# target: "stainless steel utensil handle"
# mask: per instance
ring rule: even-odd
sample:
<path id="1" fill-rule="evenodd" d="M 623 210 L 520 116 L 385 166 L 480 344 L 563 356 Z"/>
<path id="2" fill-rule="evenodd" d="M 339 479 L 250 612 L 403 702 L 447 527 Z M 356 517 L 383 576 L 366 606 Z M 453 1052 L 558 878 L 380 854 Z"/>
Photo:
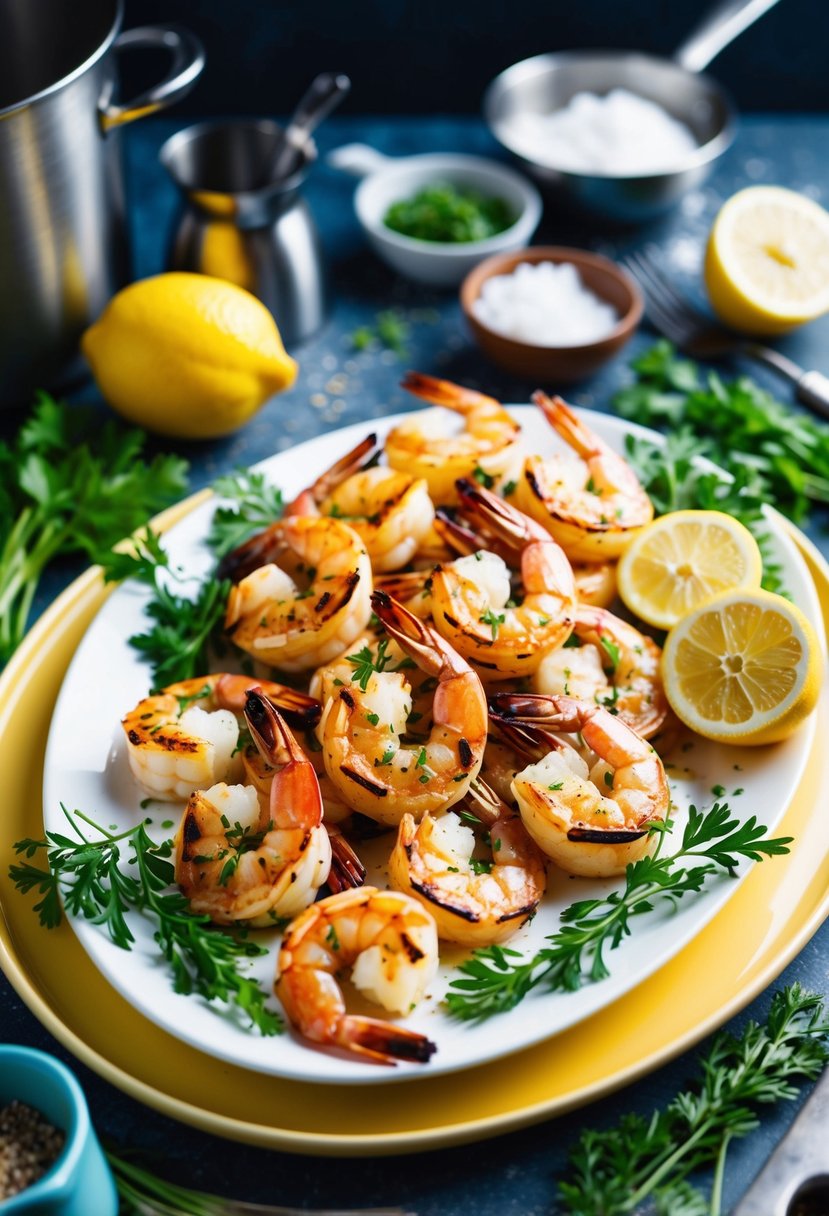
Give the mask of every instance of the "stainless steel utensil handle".
<path id="1" fill-rule="evenodd" d="M 109 84 L 99 103 L 102 125 L 105 131 L 118 127 L 167 107 L 189 91 L 203 70 L 205 59 L 204 49 L 199 39 L 187 30 L 177 25 L 165 25 L 138 27 L 121 33 L 115 40 L 114 49 L 118 53 L 131 49 L 146 48 L 167 49 L 173 57 L 169 72 L 162 81 L 143 92 L 129 102 L 117 105 L 111 99 L 115 79 Z"/>
<path id="2" fill-rule="evenodd" d="M 703 19 L 699 26 L 691 33 L 674 53 L 673 58 L 678 65 L 691 72 L 702 72 L 716 56 L 779 0 L 721 0 Z"/>
<path id="3" fill-rule="evenodd" d="M 741 352 L 748 357 L 771 367 L 794 384 L 797 399 L 822 417 L 829 419 L 829 378 L 817 370 L 805 371 L 798 365 L 774 349 L 755 343 L 746 342 L 740 347 Z"/>
<path id="4" fill-rule="evenodd" d="M 341 73 L 326 73 L 320 74 L 314 79 L 298 105 L 285 132 L 285 139 L 301 149 L 308 137 L 344 98 L 351 88 L 351 82 L 348 76 Z"/>
<path id="5" fill-rule="evenodd" d="M 792 1200 L 803 1185 L 812 1180 L 825 1184 L 829 1172 L 829 1068 L 819 1080 L 813 1093 L 797 1118 L 741 1201 L 733 1210 L 732 1216 L 786 1216 Z"/>

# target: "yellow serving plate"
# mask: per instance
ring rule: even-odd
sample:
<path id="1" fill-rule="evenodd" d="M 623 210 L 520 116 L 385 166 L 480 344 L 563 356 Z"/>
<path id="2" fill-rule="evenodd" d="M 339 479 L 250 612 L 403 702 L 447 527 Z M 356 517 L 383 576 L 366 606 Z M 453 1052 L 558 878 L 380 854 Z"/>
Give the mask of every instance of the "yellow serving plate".
<path id="1" fill-rule="evenodd" d="M 213 1133 L 253 1144 L 302 1153 L 348 1155 L 414 1152 L 482 1138 L 545 1119 L 609 1093 L 668 1061 L 725 1021 L 763 990 L 802 948 L 829 913 L 829 821 L 824 804 L 829 773 L 827 696 L 822 700 L 815 746 L 799 789 L 777 834 L 796 837 L 791 854 L 759 864 L 716 918 L 667 966 L 612 1005 L 611 1022 L 606 1011 L 527 1051 L 462 1073 L 384 1087 L 314 1085 L 256 1074 L 213 1059 L 181 1043 L 139 1015 L 103 978 L 66 924 L 47 933 L 32 912 L 32 899 L 14 891 L 7 876 L 13 840 L 42 834 L 41 796 L 44 750 L 53 706 L 69 661 L 107 592 L 94 569 L 73 583 L 37 623 L 0 679 L 0 770 L 4 775 L 3 823 L 0 848 L 0 965 L 33 1014 L 77 1057 L 123 1091 L 162 1112 Z M 825 620 L 829 626 L 829 567 L 805 536 L 791 530 L 816 582 Z M 157 522 L 168 527 L 204 499 L 202 493 L 166 513 Z M 624 946 L 613 964 L 624 966 Z"/>

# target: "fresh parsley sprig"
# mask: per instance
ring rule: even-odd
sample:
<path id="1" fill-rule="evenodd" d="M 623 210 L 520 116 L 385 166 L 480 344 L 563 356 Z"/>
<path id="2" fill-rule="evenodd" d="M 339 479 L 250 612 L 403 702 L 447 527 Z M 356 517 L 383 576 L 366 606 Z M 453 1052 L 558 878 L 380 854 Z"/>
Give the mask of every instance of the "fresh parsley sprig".
<path id="1" fill-rule="evenodd" d="M 101 559 L 105 581 L 118 581 L 130 576 L 153 588 L 153 595 L 143 610 L 153 624 L 147 631 L 133 635 L 128 641 L 150 664 L 153 674 L 153 688 L 160 689 L 172 683 L 197 677 L 209 670 L 210 650 L 221 646 L 219 635 L 224 618 L 231 583 L 210 578 L 199 584 L 194 596 L 175 589 L 182 577 L 181 572 L 171 567 L 169 557 L 158 536 L 148 528 Z"/>
<path id="2" fill-rule="evenodd" d="M 116 835 L 106 831 L 81 811 L 70 812 L 61 806 L 74 837 L 47 831 L 43 839 L 23 839 L 14 845 L 15 852 L 27 859 L 10 867 L 9 874 L 16 888 L 25 894 L 36 891 L 40 897 L 34 907 L 44 928 L 55 928 L 62 920 L 61 897 L 68 913 L 103 926 L 114 944 L 129 951 L 135 940 L 127 918 L 132 912 L 150 916 L 157 926 L 154 938 L 172 970 L 174 991 L 185 994 L 196 993 L 208 1001 L 218 1001 L 245 1015 L 265 1035 L 277 1034 L 284 1028 L 279 1015 L 266 1006 L 267 994 L 239 968 L 242 961 L 267 952 L 248 939 L 216 930 L 207 917 L 192 913 L 180 892 L 167 890 L 174 880 L 173 841 L 153 842 L 144 823 Z M 31 863 L 39 855 L 45 856 L 46 868 Z M 95 838 L 88 837 L 82 824 L 94 830 Z"/>
<path id="3" fill-rule="evenodd" d="M 783 404 L 746 376 L 728 382 L 712 371 L 705 373 L 692 361 L 678 357 L 669 342 L 661 341 L 632 363 L 637 380 L 614 397 L 614 407 L 623 417 L 650 426 L 666 428 L 693 436 L 696 454 L 707 457 L 743 484 L 750 484 L 763 498 L 796 521 L 803 522 L 813 504 L 829 504 L 829 425 L 808 414 Z"/>
<path id="4" fill-rule="evenodd" d="M 773 556 L 773 542 L 768 530 L 768 519 L 765 509 L 770 494 L 763 478 L 750 465 L 733 462 L 730 473 L 699 464 L 700 442 L 696 435 L 684 428 L 666 436 L 664 444 L 659 445 L 632 435 L 626 437 L 626 452 L 629 461 L 652 501 L 657 516 L 684 509 L 718 510 L 728 513 L 745 525 L 755 536 L 763 558 L 763 587 L 780 594 L 783 590 L 781 568 Z"/>
<path id="5" fill-rule="evenodd" d="M 741 858 L 761 861 L 763 857 L 787 853 L 791 838 L 768 839 L 754 815 L 743 822 L 733 817 L 727 803 L 716 803 L 706 813 L 691 807 L 680 845 L 672 854 L 661 856 L 661 847 L 671 824 L 651 824 L 651 830 L 661 833 L 657 852 L 627 866 L 623 888 L 604 898 L 576 901 L 561 914 L 561 928 L 545 940 L 549 943 L 529 959 L 514 949 L 496 945 L 475 951 L 472 959 L 459 966 L 462 978 L 452 981 L 445 1000 L 450 1012 L 460 1019 L 478 1021 L 512 1009 L 531 991 L 539 987 L 547 991 L 572 991 L 609 977 L 607 953 L 617 948 L 632 931 L 632 918 L 652 910 L 659 900 L 674 904 L 689 893 L 699 893 L 711 876 L 722 872 L 733 875 Z"/>
<path id="6" fill-rule="evenodd" d="M 206 542 L 217 557 L 222 557 L 247 540 L 255 533 L 281 518 L 285 506 L 281 489 L 267 482 L 263 473 L 240 470 L 232 474 L 218 478 L 212 485 L 214 493 L 228 502 L 218 506 L 215 510 Z"/>
<path id="7" fill-rule="evenodd" d="M 354 654 L 346 656 L 348 662 L 355 668 L 351 678 L 353 682 L 359 683 L 362 691 L 366 691 L 371 677 L 375 672 L 381 673 L 387 670 L 395 672 L 412 668 L 416 665 L 407 655 L 395 666 L 391 666 L 394 657 L 387 653 L 389 644 L 388 639 L 382 639 L 379 643 L 375 653 L 367 644 Z"/>
<path id="8" fill-rule="evenodd" d="M 31 415 L 12 443 L 0 443 L 0 664 L 10 658 L 25 633 L 32 602 L 44 569 L 58 556 L 81 553 L 94 561 L 141 525 L 155 512 L 179 498 L 186 489 L 187 462 L 171 455 L 159 455 L 147 462 L 141 456 L 146 436 L 139 430 L 126 430 L 114 422 L 93 426 L 88 411 L 60 403 L 41 392 Z"/>
<path id="9" fill-rule="evenodd" d="M 822 998 L 795 984 L 774 994 L 765 1025 L 749 1022 L 738 1037 L 726 1032 L 719 1033 L 700 1062 L 700 1077 L 695 1085 L 677 1094 L 667 1107 L 646 1118 L 635 1114 L 625 1116 L 616 1126 L 602 1131 L 584 1130 L 569 1157 L 569 1178 L 561 1183 L 559 1193 L 570 1216 L 621 1216 L 638 1210 L 649 1199 L 657 1212 L 680 1216 L 720 1216 L 724 1164 L 729 1143 L 752 1132 L 759 1125 L 758 1108 L 797 1097 L 799 1083 L 817 1078 L 829 1060 L 829 1026 Z M 693 1172 L 712 1163 L 716 1164 L 712 1194 L 708 1201 L 687 1180 Z"/>

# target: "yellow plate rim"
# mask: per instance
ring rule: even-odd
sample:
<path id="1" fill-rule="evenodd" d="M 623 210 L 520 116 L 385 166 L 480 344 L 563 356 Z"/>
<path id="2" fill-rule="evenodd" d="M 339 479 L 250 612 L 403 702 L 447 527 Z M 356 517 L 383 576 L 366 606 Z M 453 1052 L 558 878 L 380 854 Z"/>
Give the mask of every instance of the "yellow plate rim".
<path id="1" fill-rule="evenodd" d="M 673 1035 L 668 1030 L 665 1042 L 627 1066 L 567 1093 L 527 1104 L 507 1112 L 409 1131 L 350 1135 L 292 1130 L 239 1119 L 190 1103 L 140 1079 L 140 1067 L 132 1073 L 113 1063 L 67 1025 L 29 975 L 12 941 L 11 925 L 0 902 L 0 966 L 25 1004 L 54 1037 L 95 1072 L 132 1097 L 157 1110 L 210 1133 L 251 1144 L 301 1153 L 341 1156 L 378 1155 L 419 1152 L 505 1133 L 578 1107 L 625 1086 L 682 1053 L 733 1016 L 768 986 L 810 939 L 829 914 L 828 889 L 793 935 L 786 937 L 784 928 L 777 932 L 783 943 L 764 946 L 758 957 L 764 959 L 761 968 L 724 1003 L 715 1007 L 690 1030 Z M 49 652 L 61 649 L 61 634 L 76 617 L 89 619 L 108 593 L 101 585 L 99 570 L 91 568 L 74 581 L 38 620 L 0 678 L 0 732 L 29 671 L 38 666 Z M 812 543 L 789 522 L 783 522 L 807 562 L 822 594 L 824 618 L 829 626 L 829 565 Z M 204 490 L 160 515 L 154 523 L 161 530 L 171 526 L 211 495 Z M 751 877 L 703 932 L 716 932 L 717 924 L 751 887 Z M 613 1009 L 658 984 L 664 968 L 614 1005 Z M 446 1077 L 407 1083 L 437 1088 Z M 384 1095 L 405 1095 L 406 1084 L 384 1090 Z M 371 1098 L 374 1092 L 370 1087 L 349 1092 Z M 679 966 L 689 947 L 667 966 Z M 542 1044 L 521 1054 L 528 1057 L 549 1044 Z M 220 1062 L 204 1058 L 216 1067 L 219 1077 Z M 778 830 L 786 831 L 786 820 Z"/>

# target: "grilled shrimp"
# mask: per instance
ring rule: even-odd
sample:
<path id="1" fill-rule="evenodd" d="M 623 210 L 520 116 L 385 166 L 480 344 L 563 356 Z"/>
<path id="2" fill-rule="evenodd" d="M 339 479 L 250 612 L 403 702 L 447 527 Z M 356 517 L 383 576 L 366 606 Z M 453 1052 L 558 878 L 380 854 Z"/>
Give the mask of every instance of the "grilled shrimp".
<path id="1" fill-rule="evenodd" d="M 549 422 L 580 459 L 561 454 L 546 458 L 536 455 L 527 457 L 515 494 L 516 504 L 546 528 L 573 561 L 600 562 L 619 557 L 638 533 L 654 517 L 652 504 L 631 467 L 585 424 L 561 398 L 551 398 L 537 391 L 532 398 L 540 406 Z"/>
<path id="2" fill-rule="evenodd" d="M 370 598 L 372 585 L 370 561 L 358 536 L 346 524 L 332 518 L 297 516 L 280 521 L 270 539 L 268 552 L 272 560 L 258 567 L 232 587 L 228 601 L 225 626 L 234 643 L 257 659 L 289 672 L 305 671 L 336 656 L 366 629 L 371 613 Z M 226 559 L 225 574 L 233 570 L 233 562 Z"/>
<path id="3" fill-rule="evenodd" d="M 516 775 L 512 787 L 525 827 L 544 853 L 569 874 L 604 878 L 623 873 L 627 865 L 653 852 L 658 838 L 647 829 L 650 822 L 666 820 L 671 800 L 663 765 L 653 748 L 617 717 L 596 704 L 564 696 L 545 698 L 544 713 L 536 713 L 538 699 L 498 694 L 491 699 L 495 711 L 540 724 L 549 730 L 580 734 L 588 755 L 587 760 L 572 748 L 553 739 L 548 755 Z"/>
<path id="4" fill-rule="evenodd" d="M 351 981 L 365 996 L 392 1012 L 407 1013 L 423 996 L 439 965 L 435 920 L 417 901 L 402 893 L 367 887 L 330 896 L 312 905 L 287 928 L 280 953 L 275 991 L 291 1023 L 304 1037 L 315 1043 L 337 1047 L 392 1066 L 397 1059 L 425 1064 L 437 1048 L 426 1037 L 383 1020 L 348 1014 L 337 977 L 345 968 L 351 968 Z"/>
<path id="5" fill-rule="evenodd" d="M 390 467 L 427 481 L 431 498 L 436 505 L 457 502 L 455 482 L 458 477 L 471 477 L 477 467 L 493 478 L 504 472 L 514 459 L 520 428 L 500 403 L 483 394 L 431 376 L 409 372 L 401 383 L 403 388 L 435 405 L 444 407 L 464 416 L 464 430 L 459 434 L 446 434 L 443 416 L 434 411 L 414 415 L 391 430 L 386 440 L 385 450 Z"/>
<path id="6" fill-rule="evenodd" d="M 430 733 L 413 744 L 403 741 L 413 700 L 407 672 L 366 670 L 364 679 L 338 689 L 338 695 L 327 703 L 320 726 L 326 771 L 345 801 L 356 810 L 381 823 L 396 826 L 407 811 L 419 820 L 425 813 L 444 810 L 463 797 L 481 765 L 487 734 L 487 707 L 481 682 L 471 667 L 438 634 L 380 591 L 371 596 L 373 607 L 389 635 L 427 677 L 430 689 L 434 687 Z"/>
<path id="7" fill-rule="evenodd" d="M 574 562 L 572 565 L 578 602 L 600 608 L 609 608 L 616 597 L 617 589 L 617 571 L 615 562 L 585 563 Z"/>
<path id="8" fill-rule="evenodd" d="M 546 653 L 532 679 L 533 692 L 544 694 L 564 694 L 606 706 L 642 738 L 650 739 L 662 729 L 670 712 L 660 674 L 661 649 L 655 642 L 624 621 L 603 609 L 580 605 L 576 609 L 573 636 L 581 645 Z"/>
<path id="9" fill-rule="evenodd" d="M 239 717 L 244 710 L 246 689 L 259 685 L 294 724 L 314 725 L 319 719 L 321 708 L 317 700 L 277 683 L 226 673 L 216 673 L 172 684 L 157 694 L 144 698 L 121 720 L 127 741 L 128 761 L 134 778 L 144 793 L 157 800 L 175 801 L 187 799 L 192 792 L 222 781 L 234 781 L 239 774 L 241 762 L 238 757 Z"/>
<path id="10" fill-rule="evenodd" d="M 474 833 L 452 810 L 436 818 L 427 813 L 418 825 L 408 813 L 402 819 L 390 861 L 390 877 L 394 886 L 418 899 L 434 914 L 439 938 L 473 948 L 506 941 L 532 916 L 546 887 L 546 872 L 543 856 L 529 836 L 518 815 L 477 777 L 466 800 L 474 815 L 489 827 L 489 860 L 471 860 L 476 841 Z"/>
<path id="11" fill-rule="evenodd" d="M 245 717 L 254 740 L 275 766 L 267 806 L 262 807 L 255 787 L 220 783 L 191 795 L 175 840 L 175 878 L 193 911 L 209 916 L 215 924 L 243 923 L 251 927 L 265 927 L 297 914 L 315 900 L 317 891 L 328 878 L 331 862 L 331 847 L 322 820 L 322 805 L 315 773 L 275 707 L 257 690 L 248 690 Z"/>
<path id="12" fill-rule="evenodd" d="M 331 848 L 331 866 L 327 881 L 331 892 L 362 885 L 366 875 L 365 867 L 336 822 L 338 812 L 342 809 L 341 819 L 351 814 L 351 810 L 336 802 L 334 821 L 329 819 L 331 804 L 326 801 L 326 785 L 331 786 L 324 769 L 321 777 L 317 771 L 312 758 L 297 738 L 297 743 L 314 770 L 318 781 L 323 811 L 323 825 L 328 835 Z M 244 783 L 256 790 L 263 815 L 269 811 L 273 782 L 280 763 L 280 748 L 274 736 L 274 724 L 266 720 L 256 733 L 250 732 L 253 740 L 242 752 Z"/>
<path id="13" fill-rule="evenodd" d="M 519 606 L 507 606 L 511 596 L 509 572 L 503 558 L 485 550 L 436 568 L 431 579 L 431 609 L 436 628 L 463 655 L 474 663 L 483 680 L 500 680 L 529 674 L 535 670 L 544 651 L 562 644 L 570 634 L 575 603 L 575 588 L 571 566 L 560 547 L 541 526 L 490 492 L 463 479 L 457 483 L 463 511 L 494 536 L 496 545 L 518 554 L 523 595 Z"/>
<path id="14" fill-rule="evenodd" d="M 399 569 L 413 557 L 419 545 L 430 533 L 434 518 L 434 509 L 425 480 L 387 467 L 368 467 L 377 455 L 376 435 L 371 434 L 297 497 L 287 510 L 288 515 L 323 515 L 343 520 L 359 535 L 368 553 L 373 569 L 379 571 Z"/>

